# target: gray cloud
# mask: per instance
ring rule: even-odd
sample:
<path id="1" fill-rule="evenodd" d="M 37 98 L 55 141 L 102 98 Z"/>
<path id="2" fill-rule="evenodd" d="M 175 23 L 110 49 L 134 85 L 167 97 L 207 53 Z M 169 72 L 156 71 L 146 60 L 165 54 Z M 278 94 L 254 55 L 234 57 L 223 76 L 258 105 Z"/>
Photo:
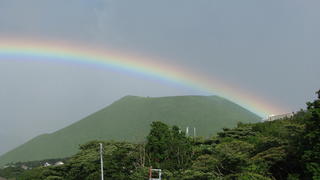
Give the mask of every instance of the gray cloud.
<path id="1" fill-rule="evenodd" d="M 220 79 L 228 84 L 235 85 L 247 92 L 252 92 L 286 108 L 291 111 L 304 107 L 305 101 L 313 99 L 313 93 L 319 87 L 318 78 L 320 74 L 319 48 L 320 37 L 318 33 L 320 29 L 318 8 L 320 3 L 316 1 L 280 0 L 260 1 L 249 0 L 243 1 L 199 1 L 185 0 L 173 1 L 169 0 L 159 1 L 140 0 L 136 1 L 126 0 L 67 0 L 31 0 L 27 1 L 9 0 L 1 0 L 0 5 L 0 37 L 26 37 L 38 39 L 61 40 L 82 44 L 99 46 L 161 59 L 168 64 L 173 63 L 187 69 Z M 41 133 L 51 132 L 67 125 L 109 104 L 120 97 L 129 94 L 147 96 L 157 96 L 191 94 L 204 94 L 203 92 L 182 86 L 155 81 L 146 77 L 117 72 L 67 64 L 30 62 L 25 63 L 0 57 L 0 80 L 1 86 L 0 101 L 0 133 L 7 137 L 0 139 L 6 148 L 0 149 L 0 154 L 24 141 Z"/>

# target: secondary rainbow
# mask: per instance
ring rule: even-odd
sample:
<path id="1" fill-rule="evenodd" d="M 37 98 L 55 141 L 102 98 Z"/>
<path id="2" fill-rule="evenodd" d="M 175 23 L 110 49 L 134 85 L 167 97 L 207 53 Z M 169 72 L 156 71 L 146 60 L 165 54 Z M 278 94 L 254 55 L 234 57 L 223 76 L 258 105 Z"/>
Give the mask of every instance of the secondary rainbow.
<path id="1" fill-rule="evenodd" d="M 283 109 L 255 96 L 248 92 L 243 92 L 238 88 L 224 83 L 212 77 L 201 76 L 199 73 L 191 72 L 187 70 L 171 64 L 165 64 L 160 60 L 156 60 L 153 58 L 148 58 L 130 55 L 126 55 L 122 53 L 112 52 L 102 49 L 76 45 L 63 42 L 39 41 L 8 39 L 0 39 L 0 60 L 5 60 L 9 57 L 13 57 L 21 59 L 30 59 L 35 58 L 42 61 L 62 61 L 71 63 L 75 63 L 101 67 L 117 71 L 130 72 L 137 74 L 167 81 L 172 83 L 176 83 L 204 91 L 226 98 L 263 117 L 272 114 L 284 113 Z"/>

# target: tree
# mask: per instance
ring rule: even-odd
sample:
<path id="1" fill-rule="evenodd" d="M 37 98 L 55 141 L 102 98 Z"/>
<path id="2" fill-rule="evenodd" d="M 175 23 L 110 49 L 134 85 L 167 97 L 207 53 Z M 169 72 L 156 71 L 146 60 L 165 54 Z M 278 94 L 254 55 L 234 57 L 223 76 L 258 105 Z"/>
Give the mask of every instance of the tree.
<path id="1" fill-rule="evenodd" d="M 149 162 L 150 165 L 156 167 L 161 168 L 161 164 L 169 157 L 169 151 L 170 145 L 169 143 L 171 139 L 170 131 L 169 126 L 159 121 L 158 121 L 151 123 L 151 130 L 148 136 L 147 137 L 146 151 L 148 152 Z"/>
<path id="2" fill-rule="evenodd" d="M 307 103 L 308 107 L 308 110 L 311 114 L 311 118 L 308 118 L 305 123 L 305 131 L 303 135 L 303 143 L 302 141 L 304 151 L 303 154 L 302 159 L 304 160 L 307 172 L 313 179 L 320 179 L 320 90 L 316 92 L 318 96 L 318 100 L 317 98 L 314 102 L 309 102 Z"/>
<path id="3" fill-rule="evenodd" d="M 242 141 L 237 140 L 233 140 L 229 142 L 228 141 L 217 145 L 215 148 L 216 153 L 215 154 L 220 162 L 219 167 L 220 171 L 225 175 L 239 173 L 247 166 L 249 162 L 248 161 L 250 154 L 250 153 L 254 147 L 252 144 Z"/>
<path id="4" fill-rule="evenodd" d="M 185 133 L 182 133 L 178 127 L 174 125 L 171 129 L 168 125 L 158 121 L 151 124 L 151 129 L 150 133 L 147 137 L 146 151 L 147 151 L 150 161 L 150 165 L 154 167 L 160 168 L 164 168 L 168 170 L 177 170 L 186 167 L 189 163 L 190 165 L 192 148 L 191 141 L 188 137 L 185 136 Z"/>
<path id="5" fill-rule="evenodd" d="M 136 162 L 138 161 L 139 155 L 137 151 L 137 145 L 136 145 L 129 143 L 118 143 L 114 145 L 116 146 L 116 147 L 110 155 L 106 157 L 105 162 L 105 169 L 106 167 L 105 173 L 106 171 L 105 179 L 110 179 L 125 180 L 137 170 L 135 169 L 141 168 L 138 166 L 136 166 Z"/>
<path id="6" fill-rule="evenodd" d="M 190 164 L 191 158 L 192 149 L 191 140 L 187 137 L 186 137 L 185 133 L 181 132 L 179 128 L 177 126 L 173 126 L 171 129 L 171 140 L 167 143 L 170 144 L 169 149 L 169 154 L 170 160 L 167 162 L 170 163 L 167 167 L 172 170 L 177 170 L 183 168 L 184 168 Z"/>

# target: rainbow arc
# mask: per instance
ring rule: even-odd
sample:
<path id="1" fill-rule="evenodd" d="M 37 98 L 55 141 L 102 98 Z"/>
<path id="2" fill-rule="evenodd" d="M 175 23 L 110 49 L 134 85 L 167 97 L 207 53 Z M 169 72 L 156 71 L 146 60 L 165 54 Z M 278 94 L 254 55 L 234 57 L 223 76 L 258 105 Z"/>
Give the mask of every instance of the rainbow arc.
<path id="1" fill-rule="evenodd" d="M 200 90 L 223 97 L 238 104 L 256 114 L 262 117 L 266 117 L 270 114 L 279 114 L 285 112 L 280 108 L 248 92 L 243 92 L 237 88 L 225 83 L 211 77 L 202 76 L 196 73 L 185 70 L 178 67 L 166 64 L 161 61 L 150 58 L 124 55 L 124 53 L 117 53 L 113 51 L 108 51 L 95 48 L 89 48 L 84 46 L 60 42 L 44 41 L 31 41 L 25 40 L 3 39 L 0 38 L 0 60 L 4 60 L 8 57 L 12 57 L 29 60 L 33 58 L 41 59 L 41 61 L 58 61 L 88 65 L 91 65 L 113 70 L 133 73 L 158 79 L 172 83 L 176 83 Z"/>

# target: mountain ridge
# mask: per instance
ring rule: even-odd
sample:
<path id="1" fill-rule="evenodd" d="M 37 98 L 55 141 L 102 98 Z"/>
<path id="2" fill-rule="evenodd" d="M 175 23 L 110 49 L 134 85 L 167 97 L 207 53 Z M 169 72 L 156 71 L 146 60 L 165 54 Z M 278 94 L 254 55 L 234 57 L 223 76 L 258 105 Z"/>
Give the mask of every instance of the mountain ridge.
<path id="1" fill-rule="evenodd" d="M 0 166 L 10 162 L 36 160 L 40 160 L 46 158 L 60 158 L 73 155 L 76 151 L 79 145 L 89 141 L 97 139 L 138 142 L 144 141 L 144 138 L 148 131 L 152 121 L 162 121 L 172 125 L 178 125 L 183 131 L 185 127 L 196 127 L 198 135 L 207 137 L 212 135 L 224 127 L 234 127 L 239 122 L 257 122 L 262 119 L 255 114 L 236 104 L 224 98 L 216 96 L 179 96 L 157 97 L 143 97 L 128 95 L 101 109 L 90 115 L 68 126 L 49 134 L 42 134 L 6 153 L 0 157 Z"/>

